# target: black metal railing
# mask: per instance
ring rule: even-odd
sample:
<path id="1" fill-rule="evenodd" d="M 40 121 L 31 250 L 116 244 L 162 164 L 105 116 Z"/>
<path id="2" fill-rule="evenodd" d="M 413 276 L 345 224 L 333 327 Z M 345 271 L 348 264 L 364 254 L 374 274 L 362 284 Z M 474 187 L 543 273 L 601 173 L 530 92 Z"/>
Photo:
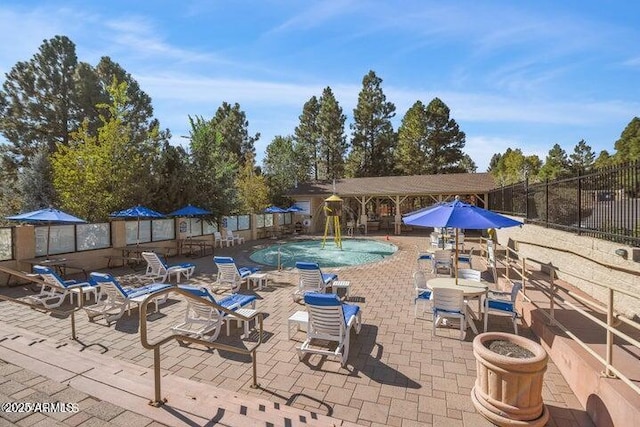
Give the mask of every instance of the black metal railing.
<path id="1" fill-rule="evenodd" d="M 531 222 L 551 228 L 560 229 L 632 246 L 640 246 L 640 226 L 638 222 L 640 210 L 640 161 L 600 169 L 596 171 L 578 176 L 531 184 L 527 181 L 495 189 L 489 193 L 489 209 L 503 213 L 521 216 Z"/>

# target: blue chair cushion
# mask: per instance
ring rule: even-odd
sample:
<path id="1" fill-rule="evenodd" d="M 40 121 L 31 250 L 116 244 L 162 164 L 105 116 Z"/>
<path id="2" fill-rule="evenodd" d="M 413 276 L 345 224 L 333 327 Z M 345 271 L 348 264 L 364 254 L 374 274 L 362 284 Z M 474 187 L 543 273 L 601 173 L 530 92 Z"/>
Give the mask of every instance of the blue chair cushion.
<path id="1" fill-rule="evenodd" d="M 176 267 L 176 266 L 184 268 L 188 268 L 195 267 L 195 264 L 191 263 L 182 263 L 178 264 L 175 264 L 170 267 Z"/>
<path id="2" fill-rule="evenodd" d="M 242 307 L 251 303 L 257 299 L 257 296 L 253 295 L 233 294 L 224 297 L 217 301 L 217 304 L 227 308 L 231 306 Z"/>
<path id="3" fill-rule="evenodd" d="M 311 262 L 303 262 L 299 261 L 295 263 L 295 267 L 298 269 L 305 270 L 319 270 L 319 264 Z"/>
<path id="4" fill-rule="evenodd" d="M 214 258 L 214 262 L 217 263 L 225 264 L 230 264 L 235 263 L 234 259 L 230 257 L 226 257 L 216 256 Z"/>
<path id="5" fill-rule="evenodd" d="M 359 312 L 360 308 L 358 305 L 350 304 L 345 304 L 347 303 L 343 304 L 342 305 L 345 322 L 346 323 L 348 323 L 349 319 L 353 316 L 354 316 Z"/>
<path id="6" fill-rule="evenodd" d="M 322 273 L 322 279 L 325 285 L 332 281 L 336 280 L 338 279 L 338 275 L 333 273 Z"/>
<path id="7" fill-rule="evenodd" d="M 238 270 L 240 274 L 241 277 L 244 278 L 248 276 L 261 270 L 261 268 L 259 267 L 239 267 Z"/>
<path id="8" fill-rule="evenodd" d="M 342 304 L 339 298 L 336 294 L 325 294 L 314 292 L 308 292 L 304 294 L 304 302 L 307 304 L 317 306 L 337 306 Z"/>
<path id="9" fill-rule="evenodd" d="M 508 312 L 515 312 L 514 310 L 513 303 L 509 301 L 495 301 L 489 300 L 488 303 L 488 307 L 494 309 L 500 310 Z"/>
<path id="10" fill-rule="evenodd" d="M 432 260 L 433 258 L 434 257 L 430 254 L 420 254 L 418 258 L 418 260 Z"/>
<path id="11" fill-rule="evenodd" d="M 432 293 L 430 290 L 424 290 L 420 292 L 416 298 L 416 300 L 419 299 L 431 300 Z"/>
<path id="12" fill-rule="evenodd" d="M 126 294 L 128 298 L 134 298 L 140 296 L 149 294 L 171 287 L 171 285 L 167 284 L 154 283 L 154 284 L 147 285 L 142 287 L 125 290 L 125 294 Z"/>

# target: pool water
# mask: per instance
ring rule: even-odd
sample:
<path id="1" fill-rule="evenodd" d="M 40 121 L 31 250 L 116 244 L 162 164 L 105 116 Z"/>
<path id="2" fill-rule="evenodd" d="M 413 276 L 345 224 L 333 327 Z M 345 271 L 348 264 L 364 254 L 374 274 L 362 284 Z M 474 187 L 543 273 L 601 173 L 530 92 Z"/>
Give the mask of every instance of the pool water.
<path id="1" fill-rule="evenodd" d="M 374 240 L 358 239 L 347 239 L 342 241 L 342 251 L 337 247 L 333 240 L 328 239 L 323 249 L 321 240 L 302 240 L 273 245 L 259 250 L 251 254 L 250 259 L 257 263 L 272 266 L 278 266 L 278 254 L 280 254 L 280 262 L 283 267 L 294 267 L 297 261 L 316 262 L 322 267 L 333 267 L 350 266 L 376 262 L 390 256 L 398 250 L 397 246 L 387 243 Z"/>

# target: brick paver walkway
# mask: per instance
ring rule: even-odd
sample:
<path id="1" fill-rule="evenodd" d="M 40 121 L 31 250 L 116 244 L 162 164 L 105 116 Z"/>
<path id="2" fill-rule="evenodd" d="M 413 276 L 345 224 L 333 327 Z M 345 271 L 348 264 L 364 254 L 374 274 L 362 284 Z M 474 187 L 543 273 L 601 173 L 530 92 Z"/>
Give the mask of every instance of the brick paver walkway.
<path id="1" fill-rule="evenodd" d="M 475 362 L 471 345 L 474 335 L 470 329 L 464 342 L 458 339 L 458 329 L 439 329 L 437 337 L 432 336 L 430 314 L 414 318 L 412 273 L 416 270 L 416 246 L 426 247 L 428 236 L 413 234 L 405 236 L 391 236 L 389 243 L 400 247 L 395 255 L 375 264 L 327 270 L 338 273 L 340 279 L 351 281 L 351 302 L 362 306 L 363 324 L 360 335 L 353 335 L 347 368 L 342 368 L 337 360 L 318 355 L 307 356 L 300 362 L 295 349 L 304 340 L 304 333 L 299 332 L 287 340 L 287 318 L 295 312 L 305 308 L 292 299 L 297 276 L 293 271 L 269 271 L 269 285 L 260 291 L 242 289 L 243 293 L 255 293 L 259 299 L 257 308 L 265 314 L 265 341 L 257 353 L 259 389 L 251 389 L 252 372 L 250 360 L 233 353 L 171 343 L 162 347 L 162 369 L 168 374 L 219 387 L 232 393 L 260 398 L 365 426 L 479 426 L 490 425 L 475 410 L 469 396 L 475 379 Z M 42 313 L 17 304 L 0 302 L 0 322 L 45 336 L 50 342 L 84 353 L 94 352 L 146 368 L 153 367 L 153 353 L 140 345 L 137 310 L 108 327 L 101 322 L 90 323 L 82 311 L 77 314 L 78 341 L 70 340 L 69 319 Z M 544 398 L 552 416 L 550 426 L 584 425 L 589 422 L 585 412 L 554 365 L 550 361 L 543 390 Z M 163 336 L 184 314 L 185 302 L 173 297 L 158 313 L 149 315 L 149 326 L 153 336 Z M 215 269 L 211 256 L 195 259 L 198 266 L 191 283 L 211 284 Z M 234 248 L 216 249 L 216 254 L 233 255 L 239 264 L 247 264 L 253 247 L 251 242 Z M 513 331 L 510 319 L 491 317 L 491 330 Z M 232 329 L 231 337 L 220 335 L 220 342 L 242 345 L 240 329 Z M 0 387 L 3 399 L 18 400 L 22 397 L 5 391 L 4 382 Z M 88 423 L 92 416 L 89 406 L 80 412 Z M 483 260 L 474 259 L 474 268 L 485 269 Z M 519 334 L 535 338 L 525 326 Z M 6 369 L 21 369 L 7 360 Z M 18 293 L 21 288 L 11 288 L 5 292 Z M 211 408 L 210 418 L 215 416 L 215 408 Z M 262 239 L 261 245 L 274 243 Z M 252 334 L 248 341 L 255 341 L 256 335 Z"/>

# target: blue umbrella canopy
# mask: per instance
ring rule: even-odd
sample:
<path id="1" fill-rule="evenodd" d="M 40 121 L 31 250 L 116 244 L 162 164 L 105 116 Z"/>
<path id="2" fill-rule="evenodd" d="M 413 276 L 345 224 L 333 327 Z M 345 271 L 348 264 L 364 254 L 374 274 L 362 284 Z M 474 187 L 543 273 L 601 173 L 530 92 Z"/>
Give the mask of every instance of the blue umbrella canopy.
<path id="1" fill-rule="evenodd" d="M 138 205 L 133 207 L 123 210 L 111 213 L 109 216 L 113 218 L 119 218 L 124 219 L 129 218 L 133 218 L 137 219 L 137 236 L 136 245 L 140 244 L 139 243 L 140 235 L 140 219 L 164 218 L 166 216 L 142 205 Z"/>
<path id="2" fill-rule="evenodd" d="M 47 208 L 7 217 L 5 219 L 35 223 L 55 223 L 62 224 L 87 223 L 83 220 L 67 213 L 53 208 Z"/>
<path id="3" fill-rule="evenodd" d="M 192 217 L 208 215 L 213 213 L 209 211 L 189 204 L 188 205 L 175 211 L 168 214 L 168 216 L 181 217 Z M 191 237 L 192 233 L 191 226 L 191 221 L 189 221 L 189 233 L 188 237 Z"/>
<path id="4" fill-rule="evenodd" d="M 138 205 L 133 207 L 123 210 L 111 213 L 109 216 L 113 218 L 163 218 L 166 216 L 142 205 Z"/>
<path id="5" fill-rule="evenodd" d="M 429 209 L 423 209 L 405 215 L 403 219 L 404 223 L 408 225 L 428 227 L 445 227 L 469 229 L 481 229 L 509 227 L 522 225 L 523 223 L 485 209 L 456 200 L 457 201 L 439 204 Z"/>
<path id="6" fill-rule="evenodd" d="M 183 207 L 175 211 L 168 214 L 168 216 L 185 217 L 202 216 L 211 214 L 212 212 L 189 204 L 189 205 Z"/>
<path id="7" fill-rule="evenodd" d="M 48 225 L 47 232 L 46 256 L 47 260 L 49 256 L 50 236 L 50 230 L 51 224 L 71 224 L 86 223 L 86 221 L 52 207 L 6 217 L 6 219 L 31 223 L 45 223 Z"/>
<path id="8" fill-rule="evenodd" d="M 455 254 L 455 278 L 457 284 L 458 278 L 458 229 L 484 229 L 509 227 L 522 225 L 523 223 L 479 207 L 461 202 L 456 196 L 456 201 L 437 204 L 433 207 L 412 212 L 404 216 L 403 220 L 405 224 L 416 226 L 431 227 L 448 227 L 455 228 L 456 237 Z"/>
<path id="9" fill-rule="evenodd" d="M 298 206 L 294 205 L 293 205 L 285 210 L 287 210 L 287 212 L 300 212 L 304 210 L 304 209 Z"/>
<path id="10" fill-rule="evenodd" d="M 274 214 L 274 213 L 278 214 L 281 213 L 285 213 L 289 212 L 289 210 L 275 206 L 270 206 L 264 209 L 264 213 L 269 213 Z"/>

